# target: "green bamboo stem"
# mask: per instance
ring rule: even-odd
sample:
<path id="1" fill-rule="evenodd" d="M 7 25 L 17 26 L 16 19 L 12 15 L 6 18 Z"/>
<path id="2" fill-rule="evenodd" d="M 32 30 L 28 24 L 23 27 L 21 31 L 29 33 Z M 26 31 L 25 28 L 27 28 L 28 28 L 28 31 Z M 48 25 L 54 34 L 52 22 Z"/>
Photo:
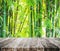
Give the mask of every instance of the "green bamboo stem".
<path id="1" fill-rule="evenodd" d="M 3 11 L 4 9 L 3 14 L 3 21 L 4 19 L 3 24 L 3 37 L 6 37 L 6 2 L 7 1 L 3 0 L 3 7 L 4 5 Z"/>
<path id="2" fill-rule="evenodd" d="M 33 7 L 31 5 L 30 9 L 31 13 L 30 11 L 30 37 L 33 37 L 33 24 L 32 19 L 33 11 Z"/>
<path id="3" fill-rule="evenodd" d="M 36 1 L 36 30 L 35 28 L 36 37 L 41 37 L 42 35 L 42 0 L 40 1 Z"/>

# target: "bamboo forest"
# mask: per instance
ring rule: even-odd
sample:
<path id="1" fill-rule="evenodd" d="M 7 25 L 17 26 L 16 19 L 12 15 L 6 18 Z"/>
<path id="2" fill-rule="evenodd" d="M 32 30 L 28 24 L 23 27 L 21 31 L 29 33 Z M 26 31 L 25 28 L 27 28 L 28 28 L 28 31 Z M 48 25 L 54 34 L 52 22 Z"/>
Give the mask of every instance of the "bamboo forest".
<path id="1" fill-rule="evenodd" d="M 51 37 L 56 38 L 60 38 L 60 0 L 0 0 L 0 37 L 19 37 L 23 38 L 21 37 L 25 38 L 26 36 L 26 38 L 33 37 L 49 37 L 47 38 Z"/>

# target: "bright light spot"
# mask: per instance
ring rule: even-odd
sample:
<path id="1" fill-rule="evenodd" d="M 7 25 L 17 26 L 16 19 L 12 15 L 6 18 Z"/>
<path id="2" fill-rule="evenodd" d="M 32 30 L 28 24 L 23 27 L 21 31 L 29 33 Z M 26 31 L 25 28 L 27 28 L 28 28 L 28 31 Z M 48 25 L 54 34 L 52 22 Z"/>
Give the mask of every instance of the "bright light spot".
<path id="1" fill-rule="evenodd" d="M 14 5 L 12 3 L 11 7 L 13 11 L 14 9 Z"/>
<path id="2" fill-rule="evenodd" d="M 47 37 L 45 36 L 46 34 L 46 27 L 42 27 L 43 33 L 43 37 Z"/>

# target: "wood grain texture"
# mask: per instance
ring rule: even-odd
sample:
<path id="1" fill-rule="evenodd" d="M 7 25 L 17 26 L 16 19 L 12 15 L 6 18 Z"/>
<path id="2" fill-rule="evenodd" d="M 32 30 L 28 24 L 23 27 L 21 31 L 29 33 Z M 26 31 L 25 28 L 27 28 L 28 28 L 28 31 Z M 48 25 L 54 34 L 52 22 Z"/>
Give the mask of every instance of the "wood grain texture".
<path id="1" fill-rule="evenodd" d="M 60 51 L 60 38 L 6 38 L 4 39 L 0 38 L 0 51 Z"/>

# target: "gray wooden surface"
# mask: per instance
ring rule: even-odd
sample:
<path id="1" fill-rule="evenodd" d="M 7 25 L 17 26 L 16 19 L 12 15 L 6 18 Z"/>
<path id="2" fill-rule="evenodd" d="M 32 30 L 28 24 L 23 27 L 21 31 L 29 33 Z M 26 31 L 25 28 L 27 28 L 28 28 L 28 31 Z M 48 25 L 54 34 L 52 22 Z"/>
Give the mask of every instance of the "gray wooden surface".
<path id="1" fill-rule="evenodd" d="M 60 51 L 60 38 L 0 38 L 0 51 Z"/>

